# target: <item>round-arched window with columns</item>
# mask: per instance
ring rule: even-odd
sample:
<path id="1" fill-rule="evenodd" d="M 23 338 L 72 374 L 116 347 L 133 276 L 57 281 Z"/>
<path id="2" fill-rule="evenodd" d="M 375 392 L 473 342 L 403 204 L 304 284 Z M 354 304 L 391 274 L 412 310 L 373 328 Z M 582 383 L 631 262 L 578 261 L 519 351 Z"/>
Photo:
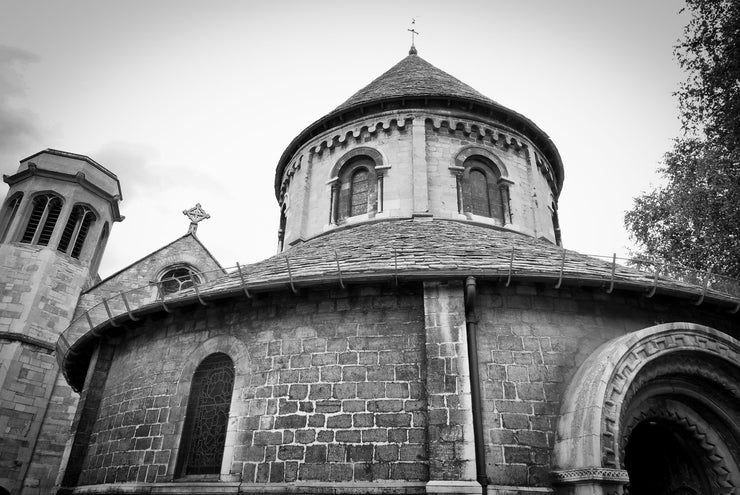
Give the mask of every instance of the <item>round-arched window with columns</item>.
<path id="1" fill-rule="evenodd" d="M 361 147 L 350 151 L 339 159 L 332 170 L 330 203 L 330 223 L 341 224 L 351 217 L 363 217 L 372 218 L 383 209 L 383 161 L 382 156 L 376 149 Z"/>

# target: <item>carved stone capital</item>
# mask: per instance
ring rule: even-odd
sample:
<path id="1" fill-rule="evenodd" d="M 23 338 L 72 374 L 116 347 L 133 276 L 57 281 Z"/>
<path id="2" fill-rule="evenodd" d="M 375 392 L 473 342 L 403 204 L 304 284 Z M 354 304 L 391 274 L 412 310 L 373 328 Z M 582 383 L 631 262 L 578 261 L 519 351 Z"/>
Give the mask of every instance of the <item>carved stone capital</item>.
<path id="1" fill-rule="evenodd" d="M 553 477 L 553 482 L 559 484 L 565 484 L 591 482 L 603 482 L 625 484 L 629 482 L 627 470 L 599 467 L 586 467 L 566 470 L 554 471 L 551 473 Z"/>

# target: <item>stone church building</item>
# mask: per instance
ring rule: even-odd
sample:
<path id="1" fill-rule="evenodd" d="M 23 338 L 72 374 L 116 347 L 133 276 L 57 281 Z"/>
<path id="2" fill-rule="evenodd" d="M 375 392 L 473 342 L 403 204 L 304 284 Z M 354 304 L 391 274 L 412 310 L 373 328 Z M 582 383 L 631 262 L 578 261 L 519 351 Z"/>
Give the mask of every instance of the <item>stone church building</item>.
<path id="1" fill-rule="evenodd" d="M 122 197 L 116 176 L 89 157 L 48 149 L 22 160 L 17 172 L 3 178 L 10 188 L 0 218 L 0 494 L 186 494 L 197 493 L 586 495 L 695 495 L 740 493 L 740 290 L 735 280 L 652 264 L 626 266 L 613 259 L 588 256 L 561 248 L 557 206 L 565 169 L 555 144 L 534 122 L 492 100 L 422 59 L 413 47 L 408 56 L 295 137 L 278 162 L 273 186 L 280 209 L 278 255 L 248 266 L 222 267 L 192 232 L 101 281 L 96 273 Z M 194 223 L 204 214 L 197 208 L 189 212 Z"/>

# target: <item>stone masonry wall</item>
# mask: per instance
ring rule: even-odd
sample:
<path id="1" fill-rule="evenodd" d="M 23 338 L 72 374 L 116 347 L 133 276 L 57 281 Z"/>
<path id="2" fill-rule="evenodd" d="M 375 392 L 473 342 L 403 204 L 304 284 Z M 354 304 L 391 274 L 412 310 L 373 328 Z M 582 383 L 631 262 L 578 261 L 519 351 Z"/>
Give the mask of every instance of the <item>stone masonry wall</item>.
<path id="1" fill-rule="evenodd" d="M 3 357 L 0 374 L 0 485 L 6 484 L 19 493 L 30 494 L 47 493 L 51 490 L 64 446 L 63 437 L 69 430 L 77 397 L 63 380 L 55 387 L 59 377 L 59 370 L 52 350 L 58 336 L 69 323 L 81 288 L 87 278 L 87 269 L 77 261 L 50 249 L 16 243 L 0 245 L 0 325 L 0 353 Z M 47 418 L 50 424 L 42 424 Z"/>
<path id="2" fill-rule="evenodd" d="M 479 317 L 478 340 L 486 451 L 487 475 L 492 485 L 550 487 L 551 452 L 555 439 L 561 397 L 577 368 L 601 344 L 615 337 L 660 323 L 682 321 L 704 324 L 738 336 L 726 315 L 718 315 L 703 308 L 658 297 L 650 299 L 637 295 L 607 294 L 601 289 L 554 289 L 539 285 L 496 286 L 480 284 L 475 307 Z"/>
<path id="3" fill-rule="evenodd" d="M 341 291 L 319 291 L 230 302 L 217 306 L 190 310 L 147 322 L 120 340 L 105 385 L 98 389 L 102 395 L 79 480 L 80 485 L 129 481 L 163 482 L 172 480 L 188 392 L 179 386 L 182 370 L 198 363 L 188 363 L 189 355 L 218 340 L 232 339 L 226 348 L 238 367 L 227 438 L 226 466 L 230 475 L 247 483 L 278 483 L 295 481 L 348 482 L 407 480 L 422 482 L 428 479 L 426 397 L 423 369 L 425 336 L 421 287 L 404 287 L 400 294 L 393 288 L 371 287 Z"/>
<path id="4" fill-rule="evenodd" d="M 5 332 L 18 333 L 48 343 L 54 344 L 60 332 L 66 327 L 72 316 L 81 288 L 84 284 L 87 276 L 87 268 L 81 265 L 78 261 L 41 246 L 19 244 L 0 244 L 0 325 L 0 333 Z"/>
<path id="5" fill-rule="evenodd" d="M 382 210 L 374 218 L 411 216 L 412 208 L 411 194 L 412 182 L 409 164 L 411 153 L 410 123 L 400 128 L 394 123 L 385 128 L 381 125 L 375 126 L 380 122 L 403 121 L 409 114 L 403 113 L 374 117 L 350 124 L 318 137 L 303 147 L 302 165 L 291 179 L 287 197 L 287 220 L 285 238 L 286 246 L 299 239 L 307 239 L 315 236 L 330 228 L 331 178 L 335 164 L 346 154 L 357 147 L 370 147 L 377 150 L 383 155 L 386 168 L 383 172 Z M 334 136 L 348 136 L 352 136 L 337 142 L 333 140 Z M 331 147 L 317 146 L 324 141 L 332 142 Z M 307 150 L 316 145 L 321 151 L 311 153 Z M 358 130 L 356 138 L 353 133 Z"/>

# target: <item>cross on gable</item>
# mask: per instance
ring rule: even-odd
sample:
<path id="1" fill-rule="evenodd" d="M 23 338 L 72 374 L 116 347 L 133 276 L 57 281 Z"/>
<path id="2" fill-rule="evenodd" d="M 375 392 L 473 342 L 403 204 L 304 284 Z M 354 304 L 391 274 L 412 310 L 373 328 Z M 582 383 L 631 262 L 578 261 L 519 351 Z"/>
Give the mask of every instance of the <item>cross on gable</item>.
<path id="1" fill-rule="evenodd" d="M 195 234 L 197 230 L 198 223 L 205 219 L 209 219 L 210 215 L 203 210 L 200 203 L 197 203 L 196 206 L 189 209 L 183 211 L 183 214 L 189 218 L 191 223 L 190 222 L 189 233 Z"/>

